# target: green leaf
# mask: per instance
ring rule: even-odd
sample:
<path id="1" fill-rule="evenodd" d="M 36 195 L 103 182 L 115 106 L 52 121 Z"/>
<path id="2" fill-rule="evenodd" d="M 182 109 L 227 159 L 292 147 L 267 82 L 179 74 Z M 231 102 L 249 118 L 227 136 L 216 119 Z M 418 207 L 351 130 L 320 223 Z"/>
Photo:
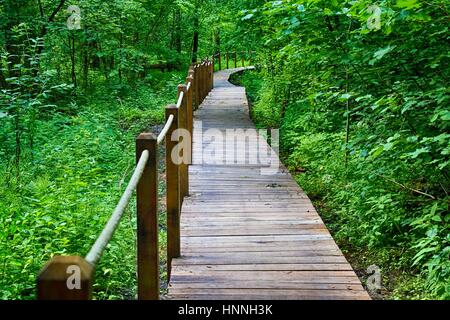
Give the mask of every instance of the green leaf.
<path id="1" fill-rule="evenodd" d="M 372 65 L 377 61 L 381 59 L 387 54 L 394 50 L 396 47 L 396 45 L 392 46 L 388 46 L 375 52 L 373 56 L 374 58 L 368 63 Z"/>
<path id="2" fill-rule="evenodd" d="M 426 153 L 430 152 L 429 151 L 429 149 L 425 147 L 417 149 L 415 151 L 407 154 L 410 158 L 415 159 L 420 155 Z"/>
<path id="3" fill-rule="evenodd" d="M 421 7 L 420 6 L 420 2 L 419 4 L 417 0 L 397 0 L 396 6 L 400 8 L 408 10 Z"/>
<path id="4" fill-rule="evenodd" d="M 352 95 L 347 93 L 346 94 L 342 94 L 339 99 L 342 100 L 346 100 L 350 99 Z"/>

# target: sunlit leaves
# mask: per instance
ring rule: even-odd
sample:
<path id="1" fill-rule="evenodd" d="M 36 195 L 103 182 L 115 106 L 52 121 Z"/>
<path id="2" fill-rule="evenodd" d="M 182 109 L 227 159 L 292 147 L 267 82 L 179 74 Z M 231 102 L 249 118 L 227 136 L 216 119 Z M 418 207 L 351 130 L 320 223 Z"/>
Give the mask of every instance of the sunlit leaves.
<path id="1" fill-rule="evenodd" d="M 396 2 L 396 6 L 400 8 L 410 10 L 410 9 L 419 8 L 420 6 L 420 4 L 418 0 L 397 0 Z"/>
<path id="2" fill-rule="evenodd" d="M 376 63 L 375 62 L 381 59 L 387 54 L 394 50 L 396 48 L 395 44 L 394 46 L 388 46 L 379 50 L 374 53 L 373 58 L 369 63 L 372 65 Z"/>

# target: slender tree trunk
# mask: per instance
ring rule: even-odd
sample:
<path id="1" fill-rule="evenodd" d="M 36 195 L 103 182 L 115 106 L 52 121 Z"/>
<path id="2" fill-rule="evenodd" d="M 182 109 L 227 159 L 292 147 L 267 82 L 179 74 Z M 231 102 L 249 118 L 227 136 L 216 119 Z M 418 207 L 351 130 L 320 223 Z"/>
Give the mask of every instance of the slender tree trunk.
<path id="1" fill-rule="evenodd" d="M 83 69 L 83 77 L 84 87 L 87 88 L 89 87 L 89 47 L 89 43 L 85 41 L 84 48 Z"/>
<path id="2" fill-rule="evenodd" d="M 7 84 L 6 79 L 4 75 L 3 70 L 0 69 L 0 88 L 2 89 L 7 88 Z M 3 64 L 3 61 L 0 61 L 0 64 Z"/>
<path id="3" fill-rule="evenodd" d="M 348 165 L 348 161 L 349 155 L 348 148 L 350 133 L 350 106 L 349 101 L 350 101 L 347 97 L 346 106 L 346 114 L 347 112 L 346 121 L 346 136 L 345 140 L 346 144 L 345 149 L 345 166 L 347 172 Z M 346 92 L 348 95 L 349 89 L 349 77 L 348 66 L 346 69 Z"/>
<path id="4" fill-rule="evenodd" d="M 14 161 L 16 172 L 16 177 L 19 182 L 20 178 L 20 173 L 21 151 L 21 114 L 21 110 L 20 106 L 17 106 L 15 111 L 14 114 L 14 120 L 15 142 L 15 157 Z"/>
<path id="5" fill-rule="evenodd" d="M 182 14 L 180 9 L 178 7 L 175 12 L 175 48 L 178 53 L 181 53 L 182 49 L 182 35 L 181 26 Z"/>
<path id="6" fill-rule="evenodd" d="M 198 7 L 196 7 L 194 17 L 194 31 L 193 42 L 192 61 L 194 63 L 196 63 L 198 59 L 199 38 L 199 14 Z"/>
<path id="7" fill-rule="evenodd" d="M 71 34 L 69 37 L 69 43 L 71 43 L 71 72 L 72 82 L 75 90 L 77 87 L 76 67 L 76 62 L 75 43 L 75 38 L 74 34 Z"/>
<path id="8" fill-rule="evenodd" d="M 220 52 L 221 41 L 220 34 L 220 29 L 217 28 L 215 31 L 214 36 L 215 47 L 215 51 L 214 54 L 216 54 Z"/>
<path id="9" fill-rule="evenodd" d="M 118 71 L 119 79 L 119 83 L 122 84 L 122 73 L 123 55 L 122 57 L 123 45 L 124 38 L 123 35 L 123 30 L 122 17 L 121 15 L 120 22 L 120 32 L 119 51 L 119 66 Z"/>

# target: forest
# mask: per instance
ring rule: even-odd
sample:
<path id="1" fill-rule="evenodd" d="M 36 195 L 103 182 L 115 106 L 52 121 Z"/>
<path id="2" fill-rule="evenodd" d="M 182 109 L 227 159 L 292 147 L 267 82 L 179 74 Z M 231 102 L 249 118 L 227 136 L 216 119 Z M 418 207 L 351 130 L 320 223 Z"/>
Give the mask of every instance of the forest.
<path id="1" fill-rule="evenodd" d="M 450 133 L 450 31 L 450 3 L 446 0 L 279 0 L 110 0 L 0 0 L 0 300 L 35 299 L 36 274 L 53 255 L 85 254 L 97 237 L 118 201 L 134 169 L 135 137 L 143 131 L 158 131 L 164 122 L 164 106 L 176 102 L 178 84 L 183 82 L 190 64 L 220 53 L 243 52 L 245 65 L 251 60 L 256 69 L 235 75 L 231 81 L 246 87 L 251 107 L 251 117 L 258 128 L 280 129 L 280 155 L 285 165 L 310 198 L 339 246 L 364 284 L 368 278 L 368 267 L 373 264 L 381 270 L 382 288 L 371 296 L 376 299 L 450 299 Z M 136 299 L 136 215 L 132 204 L 96 270 L 94 297 L 99 300 Z M 163 247 L 166 239 L 164 205 L 161 205 L 159 238 Z M 161 247 L 161 266 L 166 260 Z"/>

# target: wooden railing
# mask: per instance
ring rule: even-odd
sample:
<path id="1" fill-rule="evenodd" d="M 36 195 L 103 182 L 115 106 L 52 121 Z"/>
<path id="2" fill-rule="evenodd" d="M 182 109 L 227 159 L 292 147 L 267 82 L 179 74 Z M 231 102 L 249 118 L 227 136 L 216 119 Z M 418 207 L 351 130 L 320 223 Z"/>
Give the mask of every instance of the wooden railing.
<path id="1" fill-rule="evenodd" d="M 213 76 L 214 66 L 213 59 L 208 59 L 190 66 L 186 83 L 178 85 L 178 103 L 166 107 L 166 123 L 158 137 L 151 133 L 141 133 L 136 140 L 136 168 L 128 185 L 118 204 L 102 232 L 85 258 L 78 256 L 54 256 L 40 271 L 37 281 L 37 298 L 43 300 L 86 300 L 92 298 L 93 277 L 96 266 L 119 224 L 125 210 L 129 204 L 135 190 L 137 205 L 137 274 L 138 300 L 154 300 L 159 299 L 160 282 L 158 228 L 158 147 L 165 141 L 166 153 L 167 245 L 167 257 L 168 279 L 170 276 L 172 259 L 180 256 L 180 214 L 184 198 L 189 195 L 189 174 L 188 167 L 192 160 L 193 110 L 201 104 L 213 87 Z M 177 149 L 182 142 L 187 148 Z"/>
<path id="2" fill-rule="evenodd" d="M 226 50 L 224 53 L 219 50 L 213 55 L 214 71 L 218 70 L 219 71 L 224 69 L 224 65 L 229 70 L 230 66 L 235 68 L 249 66 L 253 65 L 254 55 L 255 52 L 250 50 L 246 51 L 238 51 L 235 49 L 231 50 Z"/>

